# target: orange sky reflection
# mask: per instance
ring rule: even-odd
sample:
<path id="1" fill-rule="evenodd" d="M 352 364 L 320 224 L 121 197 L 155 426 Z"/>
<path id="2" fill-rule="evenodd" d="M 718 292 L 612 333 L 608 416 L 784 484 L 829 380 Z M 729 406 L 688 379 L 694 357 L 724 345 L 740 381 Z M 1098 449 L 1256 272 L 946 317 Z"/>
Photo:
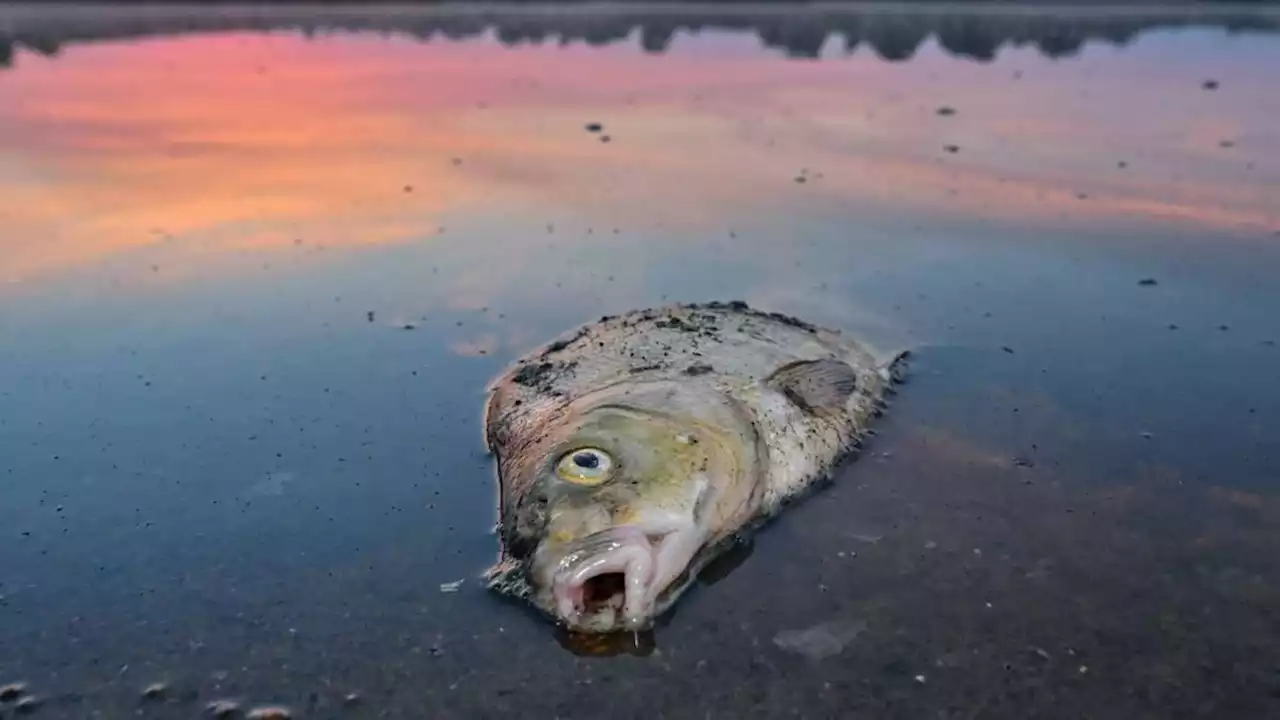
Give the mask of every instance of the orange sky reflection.
<path id="1" fill-rule="evenodd" d="M 352 36 L 307 40 L 295 36 L 231 34 L 71 47 L 54 60 L 25 54 L 0 75 L 0 133 L 12 140 L 0 152 L 0 221 L 6 229 L 0 280 L 11 281 L 163 242 L 183 242 L 213 252 L 306 243 L 340 245 L 404 241 L 433 235 L 443 216 L 470 213 L 538 217 L 574 214 L 606 224 L 670 219 L 727 228 L 751 212 L 803 212 L 835 202 L 891 212 L 951 213 L 1032 222 L 1090 221 L 1121 217 L 1256 230 L 1280 223 L 1266 187 L 1248 177 L 1243 157 L 1217 145 L 1220 139 L 1248 138 L 1255 145 L 1276 145 L 1276 135 L 1245 125 L 1229 106 L 1215 114 L 1186 107 L 1153 119 L 1133 111 L 1153 99 L 1101 80 L 1092 89 L 1108 102 L 1082 101 L 1073 77 L 1058 69 L 1018 85 L 1016 102 L 1004 69 L 961 67 L 940 87 L 937 77 L 941 57 L 891 65 L 864 56 L 825 62 L 790 62 L 770 54 L 708 53 L 647 56 L 630 46 L 510 49 L 486 42 L 426 43 Z M 591 119 L 606 122 L 607 144 L 582 129 Z M 947 102 L 961 105 L 956 117 L 940 118 L 933 109 Z M 1143 137 L 1159 139 L 1136 154 L 1133 145 Z"/>

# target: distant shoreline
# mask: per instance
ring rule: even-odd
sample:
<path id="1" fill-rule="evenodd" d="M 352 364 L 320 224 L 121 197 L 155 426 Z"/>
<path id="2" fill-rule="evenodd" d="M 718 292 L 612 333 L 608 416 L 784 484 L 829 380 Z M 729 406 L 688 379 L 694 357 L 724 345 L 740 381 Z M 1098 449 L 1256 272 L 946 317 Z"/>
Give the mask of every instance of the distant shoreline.
<path id="1" fill-rule="evenodd" d="M 641 7 L 659 10 L 706 7 L 732 8 L 749 11 L 753 8 L 773 8 L 779 6 L 801 6 L 812 9 L 871 8 L 879 7 L 907 10 L 915 6 L 935 10 L 950 8 L 980 8 L 1005 11 L 1034 10 L 1125 9 L 1180 8 L 1236 8 L 1244 10 L 1261 7 L 1280 6 L 1280 0 L 900 0 L 896 2 L 879 0 L 525 0 L 184 0 L 71 0 L 64 2 L 43 0 L 25 1 L 0 0 L 0 8 L 53 8 L 68 9 L 80 6 L 143 6 L 197 9 L 213 6 L 255 8 L 278 6 L 346 7 L 367 9 L 424 6 L 449 6 L 499 9 L 511 7 L 529 9 L 542 6 L 549 9 L 571 7 L 590 7 L 596 10 L 606 10 L 614 6 L 630 9 Z"/>
<path id="2" fill-rule="evenodd" d="M 837 36 L 846 53 L 865 45 L 887 62 L 907 61 L 931 37 L 948 54 L 981 62 L 992 61 L 1002 47 L 1031 45 L 1046 57 L 1071 57 L 1091 41 L 1123 46 L 1149 30 L 1209 26 L 1231 32 L 1280 33 L 1280 2 L 1250 5 L 1194 2 L 1096 2 L 1072 5 L 1058 3 L 1016 4 L 983 2 L 821 3 L 797 1 L 656 3 L 621 0 L 605 3 L 588 1 L 496 3 L 422 0 L 394 3 L 215 1 L 202 4 L 147 1 L 20 4 L 0 2 L 0 72 L 10 67 L 23 49 L 49 57 L 74 44 L 207 32 L 261 32 L 288 30 L 305 33 L 360 32 L 394 33 L 423 40 L 476 38 L 490 34 L 503 44 L 556 40 L 598 46 L 635 40 L 646 53 L 665 53 L 679 33 L 715 30 L 753 33 L 762 45 L 794 58 L 818 58 L 829 37 Z"/>
<path id="3" fill-rule="evenodd" d="M 77 10 L 101 12 L 103 8 L 113 7 L 123 10 L 165 11 L 238 10 L 261 13 L 277 8 L 291 12 L 312 8 L 319 12 L 411 12 L 417 10 L 475 12 L 490 12 L 553 13 L 571 10 L 588 10 L 595 13 L 650 11 L 656 13 L 678 13 L 705 11 L 743 13 L 773 13 L 784 7 L 809 13 L 876 12 L 943 12 L 1012 14 L 1146 14 L 1160 11 L 1220 14 L 1280 11 L 1280 0 L 844 0 L 364 0 L 0 0 L 0 19 L 5 14 L 57 13 Z"/>

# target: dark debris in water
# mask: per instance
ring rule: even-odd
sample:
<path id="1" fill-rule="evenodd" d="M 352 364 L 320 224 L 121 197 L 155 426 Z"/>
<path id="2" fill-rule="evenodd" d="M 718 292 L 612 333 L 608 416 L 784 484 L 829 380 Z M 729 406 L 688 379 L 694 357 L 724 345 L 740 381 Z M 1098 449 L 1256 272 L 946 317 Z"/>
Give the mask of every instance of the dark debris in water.
<path id="1" fill-rule="evenodd" d="M 1202 89 L 1212 91 L 1218 89 L 1220 85 L 1218 81 L 1214 79 L 1206 79 L 1202 84 Z"/>
<path id="2" fill-rule="evenodd" d="M 585 125 L 585 129 L 589 132 L 594 133 L 600 133 L 603 129 L 603 124 L 596 122 L 592 122 Z"/>
<path id="3" fill-rule="evenodd" d="M 1138 285 L 1146 287 L 1159 285 L 1156 279 L 1148 277 L 1149 278 L 1144 278 L 1138 281 Z"/>
<path id="4" fill-rule="evenodd" d="M 943 147 L 946 152 L 954 154 L 959 152 L 960 149 L 958 145 L 950 144 Z"/>
<path id="5" fill-rule="evenodd" d="M 26 683 L 16 682 L 0 686 L 0 702 L 13 702 L 25 694 L 27 687 Z"/>
<path id="6" fill-rule="evenodd" d="M 944 117 L 954 116 L 956 114 L 956 110 L 949 106 L 942 106 L 936 109 L 936 114 Z"/>

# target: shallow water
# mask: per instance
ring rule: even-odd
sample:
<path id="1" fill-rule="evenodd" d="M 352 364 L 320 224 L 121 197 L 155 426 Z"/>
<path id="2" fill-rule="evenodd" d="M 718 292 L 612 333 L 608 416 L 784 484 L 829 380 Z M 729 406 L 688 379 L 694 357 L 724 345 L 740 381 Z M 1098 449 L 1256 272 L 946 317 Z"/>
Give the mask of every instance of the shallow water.
<path id="1" fill-rule="evenodd" d="M 40 717 L 193 717 L 212 699 L 288 704 L 301 717 L 1252 717 L 1280 716 L 1280 284 L 1279 15 L 1181 10 L 1090 14 L 937 10 L 441 10 L 7 10 L 0 15 L 0 279 L 0 684 L 24 680 L 43 701 Z M 860 333 L 882 347 L 915 347 L 914 373 L 864 455 L 823 491 L 791 509 L 637 645 L 593 649 L 482 589 L 477 577 L 495 557 L 493 473 L 478 428 L 484 383 L 514 357 L 581 321 L 662 301 L 740 299 Z M 163 699 L 142 699 L 143 687 L 167 682 Z"/>

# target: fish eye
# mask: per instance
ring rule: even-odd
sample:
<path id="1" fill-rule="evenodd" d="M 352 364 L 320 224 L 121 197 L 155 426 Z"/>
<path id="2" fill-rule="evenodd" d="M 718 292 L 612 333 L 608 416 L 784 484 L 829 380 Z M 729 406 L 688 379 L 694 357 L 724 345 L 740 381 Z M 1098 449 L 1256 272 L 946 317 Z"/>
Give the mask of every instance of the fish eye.
<path id="1" fill-rule="evenodd" d="M 597 485 L 608 479 L 613 466 L 612 457 L 606 452 L 597 448 L 586 447 L 573 450 L 562 456 L 557 466 L 557 473 L 559 477 L 569 482 L 582 485 Z"/>

